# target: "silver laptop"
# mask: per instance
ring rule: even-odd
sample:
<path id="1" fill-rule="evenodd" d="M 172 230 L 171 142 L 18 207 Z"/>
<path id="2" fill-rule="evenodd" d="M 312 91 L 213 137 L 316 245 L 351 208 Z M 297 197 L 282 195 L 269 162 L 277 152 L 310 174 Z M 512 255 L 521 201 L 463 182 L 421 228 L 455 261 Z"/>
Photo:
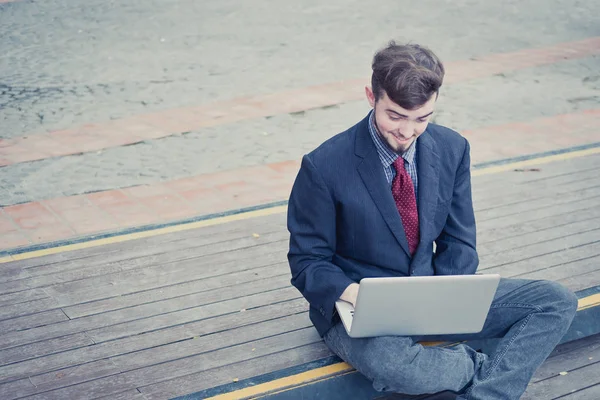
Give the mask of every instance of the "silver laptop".
<path id="1" fill-rule="evenodd" d="M 481 332 L 501 276 L 493 273 L 483 275 L 463 275 L 385 278 L 365 278 L 361 280 L 355 309 L 350 303 L 340 300 L 336 302 L 337 311 L 349 336 L 355 338 L 394 335 L 404 336 L 476 333 Z"/>

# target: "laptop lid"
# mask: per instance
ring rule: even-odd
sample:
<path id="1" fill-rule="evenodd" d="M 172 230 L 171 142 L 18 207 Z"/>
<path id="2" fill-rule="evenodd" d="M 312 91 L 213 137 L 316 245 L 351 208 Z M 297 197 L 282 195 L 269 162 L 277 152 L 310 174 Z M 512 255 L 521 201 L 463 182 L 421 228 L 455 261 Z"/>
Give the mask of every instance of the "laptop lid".
<path id="1" fill-rule="evenodd" d="M 350 337 L 364 337 L 394 335 L 405 336 L 475 333 L 481 331 L 501 277 L 495 273 L 487 275 L 465 275 L 383 278 L 366 278 L 361 281 L 355 311 L 349 303 L 341 301 L 335 306 Z"/>

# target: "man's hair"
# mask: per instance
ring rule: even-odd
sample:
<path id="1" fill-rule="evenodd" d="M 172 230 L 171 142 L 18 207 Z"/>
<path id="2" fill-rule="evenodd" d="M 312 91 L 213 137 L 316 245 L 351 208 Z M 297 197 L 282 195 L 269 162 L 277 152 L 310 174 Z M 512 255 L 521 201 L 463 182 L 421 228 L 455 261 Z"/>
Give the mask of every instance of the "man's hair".
<path id="1" fill-rule="evenodd" d="M 393 102 L 408 110 L 413 110 L 426 103 L 435 92 L 436 96 L 442 84 L 445 71 L 442 63 L 438 57 L 429 49 L 416 44 L 399 45 L 392 41 L 387 46 L 376 53 L 373 59 L 371 84 L 375 99 L 379 100 L 385 92 Z"/>

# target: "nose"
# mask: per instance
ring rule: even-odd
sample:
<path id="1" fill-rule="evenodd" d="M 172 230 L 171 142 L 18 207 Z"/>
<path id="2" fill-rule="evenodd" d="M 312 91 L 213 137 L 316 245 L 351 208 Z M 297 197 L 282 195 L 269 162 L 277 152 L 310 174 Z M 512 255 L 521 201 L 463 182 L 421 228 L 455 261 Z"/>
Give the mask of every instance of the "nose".
<path id="1" fill-rule="evenodd" d="M 401 121 L 397 127 L 396 132 L 397 136 L 398 136 L 404 139 L 407 139 L 413 136 L 414 129 L 415 129 L 411 121 Z"/>

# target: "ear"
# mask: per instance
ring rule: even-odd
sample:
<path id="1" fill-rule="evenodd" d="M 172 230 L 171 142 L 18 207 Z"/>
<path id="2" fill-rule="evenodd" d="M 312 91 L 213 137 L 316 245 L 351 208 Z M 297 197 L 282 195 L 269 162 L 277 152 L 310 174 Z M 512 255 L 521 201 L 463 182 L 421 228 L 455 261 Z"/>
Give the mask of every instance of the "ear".
<path id="1" fill-rule="evenodd" d="M 365 91 L 367 99 L 371 107 L 374 107 L 375 105 L 375 97 L 371 87 L 369 86 L 365 86 Z"/>

